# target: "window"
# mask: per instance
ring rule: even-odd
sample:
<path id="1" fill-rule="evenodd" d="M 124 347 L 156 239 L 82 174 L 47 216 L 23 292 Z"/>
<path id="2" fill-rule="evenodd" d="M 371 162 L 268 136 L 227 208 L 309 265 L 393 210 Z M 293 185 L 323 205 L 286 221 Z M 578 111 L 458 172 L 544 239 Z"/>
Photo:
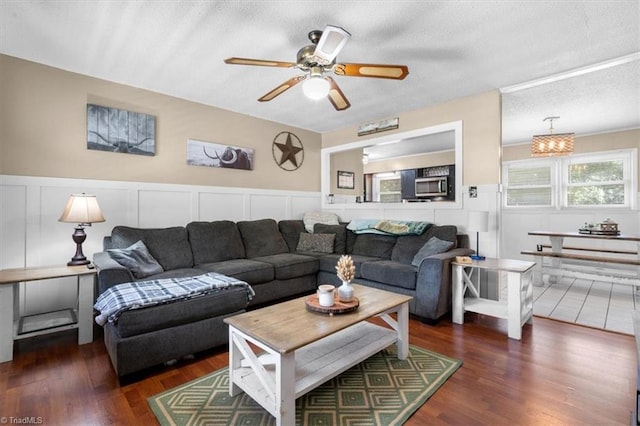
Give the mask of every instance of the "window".
<path id="1" fill-rule="evenodd" d="M 610 158 L 603 158 L 599 160 L 588 158 L 569 163 L 565 170 L 567 183 L 566 188 L 566 206 L 600 206 L 604 205 L 619 206 L 625 206 L 625 161 L 621 158 L 612 157 Z"/>
<path id="2" fill-rule="evenodd" d="M 625 150 L 551 158 L 526 160 L 507 162 L 503 163 L 504 189 L 504 207 L 544 207 L 567 208 L 603 207 L 607 208 L 624 207 L 634 207 L 637 177 L 636 165 L 637 149 Z"/>
<path id="3" fill-rule="evenodd" d="M 379 173 L 374 175 L 373 180 L 373 191 L 374 201 L 385 202 L 402 202 L 401 189 L 401 178 L 400 173 L 390 172 L 388 173 Z"/>
<path id="4" fill-rule="evenodd" d="M 552 162 L 532 162 L 528 161 L 508 164 L 505 171 L 506 203 L 507 206 L 549 207 L 554 205 L 554 198 L 553 183 L 555 180 L 555 169 Z"/>

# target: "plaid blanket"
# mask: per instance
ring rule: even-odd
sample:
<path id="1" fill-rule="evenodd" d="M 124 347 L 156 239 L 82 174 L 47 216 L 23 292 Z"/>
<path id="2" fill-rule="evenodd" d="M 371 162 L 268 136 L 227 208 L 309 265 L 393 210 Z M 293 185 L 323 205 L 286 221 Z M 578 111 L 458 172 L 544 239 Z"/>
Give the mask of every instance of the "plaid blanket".
<path id="1" fill-rule="evenodd" d="M 252 299 L 255 294 L 250 285 L 243 281 L 217 273 L 209 273 L 198 276 L 178 278 L 171 278 L 119 284 L 110 288 L 99 296 L 94 307 L 100 314 L 94 320 L 100 325 L 104 325 L 107 321 L 115 323 L 121 313 L 128 310 L 141 308 L 199 296 L 209 293 L 222 290 L 234 286 L 244 286 L 247 292 L 248 300 Z"/>

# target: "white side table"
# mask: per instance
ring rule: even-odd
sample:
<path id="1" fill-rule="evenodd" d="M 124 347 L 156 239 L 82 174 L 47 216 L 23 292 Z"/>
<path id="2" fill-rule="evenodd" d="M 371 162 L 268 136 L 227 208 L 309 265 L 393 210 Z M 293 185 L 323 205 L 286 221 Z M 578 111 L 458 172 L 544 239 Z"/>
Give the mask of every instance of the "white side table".
<path id="1" fill-rule="evenodd" d="M 464 324 L 464 312 L 469 311 L 499 318 L 507 319 L 508 327 L 508 337 L 520 340 L 522 333 L 522 326 L 526 323 L 532 323 L 533 309 L 533 274 L 535 262 L 505 259 L 488 258 L 484 260 L 475 260 L 470 264 L 452 262 L 453 268 L 453 323 Z M 507 300 L 493 300 L 481 298 L 479 285 L 472 280 L 473 271 L 482 269 L 492 270 L 507 273 Z M 470 293 L 465 297 L 467 289 Z"/>
<path id="2" fill-rule="evenodd" d="M 13 357 L 13 344 L 14 340 L 67 329 L 78 329 L 78 345 L 93 342 L 93 313 L 94 291 L 96 273 L 95 269 L 90 269 L 84 266 L 62 266 L 21 268 L 0 270 L 0 362 L 12 361 Z M 77 323 L 28 333 L 18 336 L 17 332 L 19 298 L 18 283 L 24 282 L 56 278 L 62 277 L 77 277 L 78 295 L 78 303 L 76 311 L 77 317 Z"/>

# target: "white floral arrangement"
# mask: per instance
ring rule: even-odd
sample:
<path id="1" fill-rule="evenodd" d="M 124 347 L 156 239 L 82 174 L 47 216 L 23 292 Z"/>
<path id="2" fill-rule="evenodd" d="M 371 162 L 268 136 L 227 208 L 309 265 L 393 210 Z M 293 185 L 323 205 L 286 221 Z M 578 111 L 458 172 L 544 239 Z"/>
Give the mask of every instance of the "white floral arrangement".
<path id="1" fill-rule="evenodd" d="M 353 261 L 350 255 L 342 255 L 338 261 L 336 267 L 337 275 L 342 281 L 349 282 L 355 277 L 355 273 L 356 269 Z"/>

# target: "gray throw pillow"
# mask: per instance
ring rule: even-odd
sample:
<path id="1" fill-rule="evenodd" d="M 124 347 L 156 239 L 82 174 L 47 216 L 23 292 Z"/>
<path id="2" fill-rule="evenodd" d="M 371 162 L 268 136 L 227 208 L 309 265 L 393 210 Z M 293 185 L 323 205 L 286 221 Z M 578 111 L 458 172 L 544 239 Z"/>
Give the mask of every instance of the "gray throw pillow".
<path id="1" fill-rule="evenodd" d="M 125 249 L 111 249 L 107 250 L 110 256 L 120 264 L 131 271 L 135 278 L 143 278 L 160 273 L 164 271 L 162 267 L 150 253 L 145 245 L 142 241 L 138 241 Z"/>
<path id="2" fill-rule="evenodd" d="M 346 225 L 328 225 L 317 223 L 314 226 L 314 233 L 323 234 L 335 234 L 334 251 L 332 252 L 339 254 L 346 254 L 346 240 L 347 232 Z"/>
<path id="3" fill-rule="evenodd" d="M 449 241 L 442 240 L 436 237 L 433 237 L 428 240 L 416 254 L 413 259 L 411 263 L 414 266 L 419 267 L 423 259 L 430 256 L 448 251 L 454 244 L 453 242 Z"/>
<path id="4" fill-rule="evenodd" d="M 301 233 L 296 250 L 299 251 L 306 251 L 326 253 L 333 253 L 334 248 L 335 234 L 317 234 Z"/>

